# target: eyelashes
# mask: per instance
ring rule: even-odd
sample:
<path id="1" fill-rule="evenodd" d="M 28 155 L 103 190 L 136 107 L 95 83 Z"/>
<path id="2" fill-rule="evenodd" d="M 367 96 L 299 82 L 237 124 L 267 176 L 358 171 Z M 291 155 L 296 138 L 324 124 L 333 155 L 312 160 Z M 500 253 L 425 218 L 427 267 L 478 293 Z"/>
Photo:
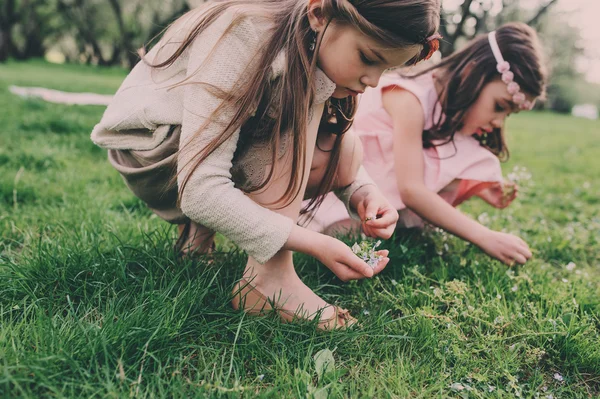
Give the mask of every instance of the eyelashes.
<path id="1" fill-rule="evenodd" d="M 366 65 L 370 65 L 369 66 L 376 64 L 376 62 L 369 59 L 365 56 L 363 52 L 359 52 L 361 61 Z"/>

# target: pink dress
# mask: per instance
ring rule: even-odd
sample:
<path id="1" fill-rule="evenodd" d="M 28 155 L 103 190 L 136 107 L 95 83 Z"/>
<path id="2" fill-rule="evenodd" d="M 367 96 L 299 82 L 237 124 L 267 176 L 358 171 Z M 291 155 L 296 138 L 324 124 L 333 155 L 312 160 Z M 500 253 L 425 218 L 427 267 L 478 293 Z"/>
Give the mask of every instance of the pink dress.
<path id="1" fill-rule="evenodd" d="M 400 196 L 394 169 L 395 165 L 393 150 L 393 126 L 392 119 L 382 105 L 382 91 L 397 86 L 414 94 L 421 103 L 425 120 L 424 130 L 429 129 L 434 121 L 433 112 L 436 107 L 436 121 L 440 111 L 437 94 L 431 72 L 414 79 L 404 78 L 393 72 L 384 75 L 376 88 L 369 89 L 361 96 L 358 109 L 352 129 L 361 139 L 364 150 L 363 165 L 367 171 L 393 206 L 400 212 L 399 226 L 408 227 L 423 226 L 422 219 L 406 207 Z M 503 182 L 499 159 L 472 137 L 456 133 L 453 142 L 423 150 L 424 168 L 424 183 L 428 189 L 438 194 L 449 203 L 456 206 L 488 187 Z M 308 227 L 314 230 L 322 231 L 336 223 L 349 218 L 345 206 L 333 195 L 329 193 Z M 449 189 L 448 185 L 456 180 L 460 181 Z"/>

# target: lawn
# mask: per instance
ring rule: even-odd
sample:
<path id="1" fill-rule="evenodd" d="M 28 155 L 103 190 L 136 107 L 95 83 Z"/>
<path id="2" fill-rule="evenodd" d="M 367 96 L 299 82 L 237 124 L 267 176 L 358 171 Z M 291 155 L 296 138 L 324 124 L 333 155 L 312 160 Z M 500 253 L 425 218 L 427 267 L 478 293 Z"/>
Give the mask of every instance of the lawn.
<path id="1" fill-rule="evenodd" d="M 243 270 L 246 256 L 221 237 L 214 264 L 178 262 L 172 250 L 176 230 L 154 216 L 126 188 L 117 172 L 108 165 L 105 151 L 93 145 L 88 135 L 103 113 L 103 107 L 58 105 L 16 97 L 7 91 L 9 85 L 40 86 L 69 91 L 114 92 L 125 75 L 123 70 L 33 63 L 0 63 L 0 397 L 60 398 L 167 397 L 430 398 L 584 398 L 600 396 L 600 122 L 538 112 L 518 114 L 509 120 L 510 161 L 502 166 L 508 175 L 516 167 L 528 169 L 533 178 L 524 182 L 520 200 L 504 211 L 494 210 L 477 199 L 461 208 L 488 226 L 521 235 L 533 248 L 534 258 L 525 266 L 508 269 L 473 246 L 433 229 L 423 233 L 403 232 L 381 246 L 390 249 L 390 266 L 372 280 L 342 284 L 326 267 L 301 254 L 294 259 L 300 276 L 324 299 L 347 308 L 360 320 L 361 328 L 325 333 L 316 331 L 311 323 L 283 324 L 275 317 L 252 318 L 230 309 L 230 291 Z"/>

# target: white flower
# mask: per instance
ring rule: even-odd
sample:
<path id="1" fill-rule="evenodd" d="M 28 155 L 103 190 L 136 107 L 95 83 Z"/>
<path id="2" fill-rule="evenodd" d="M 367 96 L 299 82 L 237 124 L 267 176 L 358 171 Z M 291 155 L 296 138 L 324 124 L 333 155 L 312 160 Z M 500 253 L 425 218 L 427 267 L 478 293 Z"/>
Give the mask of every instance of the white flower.
<path id="1" fill-rule="evenodd" d="M 558 373 L 555 373 L 553 377 L 556 380 L 560 382 L 564 381 L 564 379 L 562 375 Z"/>
<path id="2" fill-rule="evenodd" d="M 484 224 L 489 224 L 490 220 L 489 215 L 485 212 L 481 214 L 477 218 L 480 223 L 486 225 Z"/>
<path id="3" fill-rule="evenodd" d="M 576 268 L 576 264 L 573 262 L 571 262 L 565 266 L 566 270 L 571 271 L 572 271 Z"/>
<path id="4" fill-rule="evenodd" d="M 452 389 L 456 391 L 461 391 L 465 389 L 465 387 L 460 383 L 454 383 L 449 387 Z"/>
<path id="5" fill-rule="evenodd" d="M 568 283 L 568 280 L 564 278 L 562 280 L 563 283 Z"/>
<path id="6" fill-rule="evenodd" d="M 510 289 L 514 292 L 518 291 L 518 287 L 519 286 L 515 285 Z"/>

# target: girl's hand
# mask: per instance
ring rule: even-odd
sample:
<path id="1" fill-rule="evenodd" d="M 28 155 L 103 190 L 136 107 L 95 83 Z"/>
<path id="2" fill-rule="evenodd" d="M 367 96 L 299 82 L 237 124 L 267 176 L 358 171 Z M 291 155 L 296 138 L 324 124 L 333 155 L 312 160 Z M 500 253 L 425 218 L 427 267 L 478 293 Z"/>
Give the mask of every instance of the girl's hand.
<path id="1" fill-rule="evenodd" d="M 351 204 L 356 210 L 362 222 L 361 224 L 364 234 L 370 237 L 377 237 L 387 239 L 391 237 L 395 229 L 398 218 L 398 213 L 375 185 L 367 185 L 362 187 L 354 193 L 351 199 Z"/>
<path id="2" fill-rule="evenodd" d="M 520 238 L 515 235 L 489 230 L 487 234 L 484 234 L 476 244 L 489 255 L 512 267 L 515 263 L 524 264 L 531 258 L 532 254 L 527 244 Z"/>
<path id="3" fill-rule="evenodd" d="M 477 195 L 489 204 L 497 208 L 502 209 L 507 208 L 518 195 L 518 186 L 515 182 L 506 181 L 502 184 L 498 183 L 481 191 Z"/>
<path id="4" fill-rule="evenodd" d="M 339 240 L 329 236 L 324 236 L 313 255 L 326 266 L 339 278 L 345 282 L 352 280 L 362 279 L 366 277 L 371 277 L 379 273 L 386 267 L 389 261 L 387 257 L 390 251 L 386 250 L 376 251 L 377 254 L 384 257 L 373 269 L 360 258 L 352 252 L 351 248 Z"/>

